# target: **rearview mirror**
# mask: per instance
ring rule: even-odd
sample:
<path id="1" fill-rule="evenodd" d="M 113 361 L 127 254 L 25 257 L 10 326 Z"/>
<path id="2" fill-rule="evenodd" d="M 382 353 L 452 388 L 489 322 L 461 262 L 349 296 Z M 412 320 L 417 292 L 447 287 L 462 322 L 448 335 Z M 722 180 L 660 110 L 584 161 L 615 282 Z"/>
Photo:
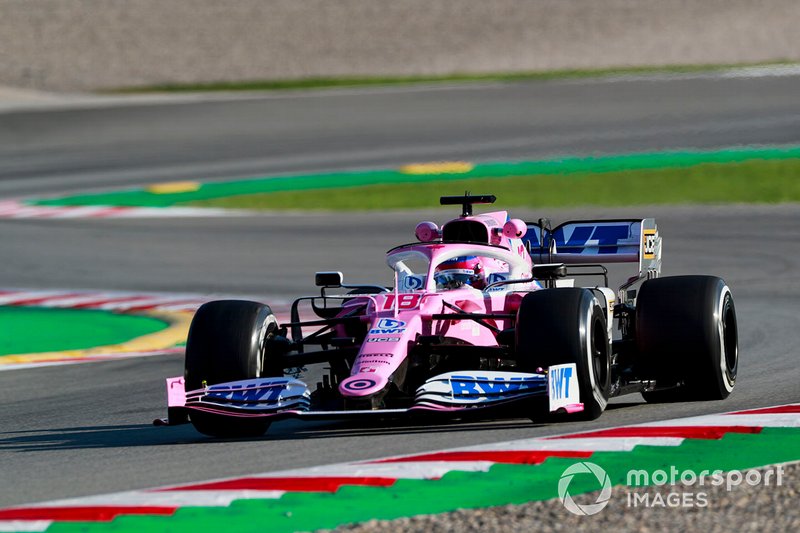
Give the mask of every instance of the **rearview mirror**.
<path id="1" fill-rule="evenodd" d="M 564 263 L 549 263 L 547 264 L 537 264 L 532 267 L 532 275 L 535 279 L 554 280 L 557 278 L 564 278 L 567 274 L 567 269 Z"/>
<path id="2" fill-rule="evenodd" d="M 315 285 L 318 287 L 338 288 L 342 286 L 343 280 L 343 276 L 342 272 L 336 271 L 328 271 L 326 272 L 317 272 L 315 275 Z"/>

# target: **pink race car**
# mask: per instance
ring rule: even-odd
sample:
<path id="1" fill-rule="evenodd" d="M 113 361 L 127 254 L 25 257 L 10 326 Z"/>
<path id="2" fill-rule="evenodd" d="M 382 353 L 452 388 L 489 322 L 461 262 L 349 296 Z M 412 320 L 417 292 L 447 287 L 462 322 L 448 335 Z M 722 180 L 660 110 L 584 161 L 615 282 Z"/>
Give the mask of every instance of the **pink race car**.
<path id="1" fill-rule="evenodd" d="M 387 262 L 394 274 L 394 286 L 344 285 L 341 272 L 319 272 L 315 278 L 321 294 L 294 301 L 290 323 L 279 323 L 267 305 L 248 301 L 229 300 L 208 302 L 198 309 L 188 335 L 184 376 L 167 379 L 168 418 L 156 422 L 169 425 L 191 422 L 198 431 L 214 437 L 263 435 L 272 421 L 287 418 L 395 417 L 421 415 L 454 417 L 524 417 L 540 420 L 551 416 L 597 418 L 613 396 L 638 392 L 649 402 L 726 398 L 734 387 L 738 367 L 737 322 L 731 291 L 722 279 L 709 276 L 661 277 L 661 241 L 654 219 L 567 222 L 553 229 L 544 218 L 533 224 L 509 217 L 505 211 L 473 215 L 473 204 L 494 203 L 494 195 L 441 197 L 442 205 L 462 205 L 462 215 L 440 227 L 429 221 L 416 226 L 417 242 L 388 250 Z M 638 263 L 638 272 L 616 291 L 609 288 L 606 263 Z M 300 321 L 301 306 L 313 312 L 315 320 Z"/>

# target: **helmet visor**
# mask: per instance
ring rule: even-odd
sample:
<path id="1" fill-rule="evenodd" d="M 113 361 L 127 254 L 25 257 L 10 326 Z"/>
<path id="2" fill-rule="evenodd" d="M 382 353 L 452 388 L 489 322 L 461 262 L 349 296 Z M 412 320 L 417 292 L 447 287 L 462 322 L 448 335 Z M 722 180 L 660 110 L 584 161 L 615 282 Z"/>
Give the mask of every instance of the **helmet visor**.
<path id="1" fill-rule="evenodd" d="M 451 269 L 438 272 L 434 275 L 437 290 L 446 290 L 458 288 L 464 285 L 471 285 L 475 275 L 474 270 L 464 269 Z"/>

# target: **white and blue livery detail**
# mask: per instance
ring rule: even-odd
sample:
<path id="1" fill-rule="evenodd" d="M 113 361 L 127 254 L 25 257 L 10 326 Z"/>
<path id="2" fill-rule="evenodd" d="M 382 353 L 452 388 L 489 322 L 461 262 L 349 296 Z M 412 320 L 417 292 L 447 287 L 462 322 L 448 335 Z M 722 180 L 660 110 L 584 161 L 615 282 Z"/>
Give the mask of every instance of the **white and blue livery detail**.
<path id="1" fill-rule="evenodd" d="M 285 409 L 307 410 L 310 405 L 310 391 L 305 383 L 296 379 L 275 377 L 256 378 L 212 385 L 200 390 L 188 392 L 186 396 L 186 406 L 200 406 L 204 405 L 231 410 L 265 413 Z"/>
<path id="2" fill-rule="evenodd" d="M 576 365 L 572 364 L 554 365 L 549 367 L 547 377 L 547 388 L 549 403 L 549 410 L 552 412 L 580 404 L 580 396 Z"/>
<path id="3" fill-rule="evenodd" d="M 459 406 L 483 404 L 537 395 L 543 396 L 546 392 L 547 386 L 545 375 L 514 372 L 483 371 L 474 372 L 466 371 L 447 373 L 435 376 L 427 380 L 416 392 L 415 404 L 430 403 L 449 406 Z"/>
<path id="4" fill-rule="evenodd" d="M 562 224 L 551 230 L 544 229 L 536 224 L 529 224 L 524 240 L 530 251 L 531 258 L 537 263 L 549 262 L 577 263 L 594 261 L 605 262 L 639 262 L 641 271 L 655 270 L 660 273 L 661 255 L 661 241 L 654 218 L 607 221 L 573 221 Z"/>

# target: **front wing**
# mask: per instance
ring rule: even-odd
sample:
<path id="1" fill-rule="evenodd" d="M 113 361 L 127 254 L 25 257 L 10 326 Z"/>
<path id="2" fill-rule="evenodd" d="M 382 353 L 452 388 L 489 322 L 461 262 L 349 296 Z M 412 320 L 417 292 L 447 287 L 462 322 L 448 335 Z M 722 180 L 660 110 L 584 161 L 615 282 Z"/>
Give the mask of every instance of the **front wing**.
<path id="1" fill-rule="evenodd" d="M 574 413 L 582 410 L 575 364 L 552 366 L 540 373 L 500 372 L 496 371 L 471 371 L 451 372 L 435 376 L 427 380 L 416 392 L 413 404 L 405 409 L 350 410 L 313 410 L 311 400 L 311 393 L 305 382 L 291 378 L 257 378 L 213 385 L 186 392 L 183 377 L 167 378 L 168 418 L 154 421 L 161 426 L 185 423 L 193 410 L 235 418 L 270 418 L 276 420 L 288 418 L 313 419 L 391 418 L 434 413 L 457 416 L 488 410 L 509 409 L 512 404 L 531 402 L 535 405 L 544 405 L 543 400 L 547 399 L 547 408 L 540 407 L 541 413 L 556 412 Z"/>

